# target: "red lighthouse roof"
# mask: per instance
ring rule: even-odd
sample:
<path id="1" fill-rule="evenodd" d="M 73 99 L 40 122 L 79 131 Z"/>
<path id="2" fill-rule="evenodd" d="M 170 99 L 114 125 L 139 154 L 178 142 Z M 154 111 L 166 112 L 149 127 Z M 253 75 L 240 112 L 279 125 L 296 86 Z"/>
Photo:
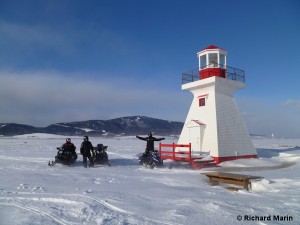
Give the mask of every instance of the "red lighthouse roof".
<path id="1" fill-rule="evenodd" d="M 225 54 L 228 52 L 226 50 L 215 45 L 211 45 L 207 47 L 198 52 L 197 55 L 201 54 L 208 51 L 222 51 L 224 55 Z"/>
<path id="2" fill-rule="evenodd" d="M 219 47 L 214 45 L 211 45 L 206 48 L 204 49 L 221 49 Z"/>
<path id="3" fill-rule="evenodd" d="M 211 45 L 207 47 L 202 50 L 201 51 L 209 49 L 219 49 L 226 50 L 224 49 L 223 49 L 215 45 Z"/>

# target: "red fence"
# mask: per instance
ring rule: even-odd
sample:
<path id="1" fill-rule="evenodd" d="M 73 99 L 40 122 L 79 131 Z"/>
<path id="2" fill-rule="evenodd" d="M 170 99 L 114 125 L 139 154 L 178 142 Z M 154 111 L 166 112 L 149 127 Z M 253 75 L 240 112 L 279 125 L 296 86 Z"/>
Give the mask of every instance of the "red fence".
<path id="1" fill-rule="evenodd" d="M 163 159 L 169 159 L 177 161 L 184 161 L 192 163 L 191 162 L 191 143 L 189 144 L 174 144 L 176 143 L 170 144 L 165 144 L 159 143 L 159 154 L 162 160 Z M 184 148 L 188 148 L 187 149 L 186 151 L 175 151 L 176 149 L 176 147 Z"/>

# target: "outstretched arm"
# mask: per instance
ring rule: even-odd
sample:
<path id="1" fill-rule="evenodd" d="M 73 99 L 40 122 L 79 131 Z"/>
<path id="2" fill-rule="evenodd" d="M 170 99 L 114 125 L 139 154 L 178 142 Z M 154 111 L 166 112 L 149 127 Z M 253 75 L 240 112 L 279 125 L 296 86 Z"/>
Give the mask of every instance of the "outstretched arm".
<path id="1" fill-rule="evenodd" d="M 137 136 L 135 137 L 141 140 L 147 141 L 147 138 L 144 138 L 142 137 Z"/>
<path id="2" fill-rule="evenodd" d="M 154 138 L 156 142 L 157 141 L 161 141 L 165 139 L 166 138 Z"/>

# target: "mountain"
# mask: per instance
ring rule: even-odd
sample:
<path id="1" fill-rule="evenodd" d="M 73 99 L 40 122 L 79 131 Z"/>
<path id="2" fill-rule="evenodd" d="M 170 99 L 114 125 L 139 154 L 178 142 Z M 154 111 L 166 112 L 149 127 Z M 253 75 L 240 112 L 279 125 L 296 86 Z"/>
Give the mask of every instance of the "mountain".
<path id="1" fill-rule="evenodd" d="M 31 133 L 35 133 L 39 132 L 39 128 L 35 128 L 37 127 L 22 124 L 8 123 L 9 124 L 0 123 L 0 135 L 9 136 L 24 134 Z"/>
<path id="2" fill-rule="evenodd" d="M 180 134 L 183 126 L 183 122 L 177 122 L 158 119 L 142 116 L 132 116 L 130 117 L 125 117 L 108 120 L 93 120 L 77 122 L 62 123 L 58 123 L 45 127 L 40 128 L 32 126 L 20 124 L 10 123 L 5 124 L 5 123 L 0 124 L 0 135 L 9 136 L 33 133 L 45 133 L 63 135 L 68 135 L 72 136 L 76 135 L 103 136 L 128 135 L 148 134 L 150 132 L 161 135 L 176 135 Z"/>

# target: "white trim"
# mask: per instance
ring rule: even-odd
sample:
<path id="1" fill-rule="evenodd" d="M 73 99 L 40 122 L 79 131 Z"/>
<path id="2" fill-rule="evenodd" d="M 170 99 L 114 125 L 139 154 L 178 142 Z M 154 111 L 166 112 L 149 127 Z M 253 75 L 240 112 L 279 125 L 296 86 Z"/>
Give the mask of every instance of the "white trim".
<path id="1" fill-rule="evenodd" d="M 205 95 L 201 95 L 197 96 L 198 100 L 200 98 L 205 98 L 203 97 L 207 98 L 209 94 L 203 94 Z"/>

